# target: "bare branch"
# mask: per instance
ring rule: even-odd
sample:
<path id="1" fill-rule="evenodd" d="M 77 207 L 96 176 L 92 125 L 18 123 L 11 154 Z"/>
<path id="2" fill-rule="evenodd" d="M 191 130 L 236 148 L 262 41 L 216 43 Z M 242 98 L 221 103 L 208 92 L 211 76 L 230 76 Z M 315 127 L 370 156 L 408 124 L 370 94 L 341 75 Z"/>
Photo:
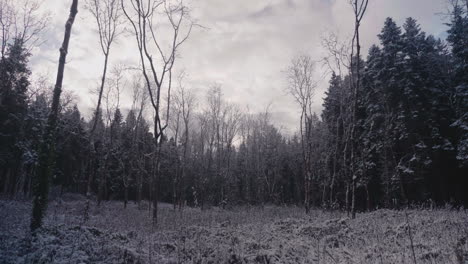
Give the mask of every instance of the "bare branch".
<path id="1" fill-rule="evenodd" d="M 42 38 L 41 34 L 50 20 L 50 13 L 45 13 L 40 11 L 40 8 L 44 1 L 45 0 L 17 0 L 13 1 L 9 0 L 0 0 L 0 7 L 1 53 L 3 57 L 8 44 L 14 39 L 20 39 L 24 44 L 28 51 L 30 51 L 35 47 L 42 45 L 46 41 Z"/>

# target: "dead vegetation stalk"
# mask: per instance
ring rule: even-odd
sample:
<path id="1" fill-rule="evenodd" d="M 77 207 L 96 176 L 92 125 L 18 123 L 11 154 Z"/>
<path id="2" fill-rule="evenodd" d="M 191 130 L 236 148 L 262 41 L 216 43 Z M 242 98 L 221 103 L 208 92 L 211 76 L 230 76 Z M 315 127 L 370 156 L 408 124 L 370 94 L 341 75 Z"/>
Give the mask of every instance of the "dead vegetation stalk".
<path id="1" fill-rule="evenodd" d="M 408 228 L 408 233 L 410 241 L 411 249 L 412 250 L 413 262 L 415 264 L 417 264 L 416 257 L 415 253 L 413 240 L 411 228 L 409 221 L 408 213 L 407 212 L 405 208 L 405 215 Z"/>

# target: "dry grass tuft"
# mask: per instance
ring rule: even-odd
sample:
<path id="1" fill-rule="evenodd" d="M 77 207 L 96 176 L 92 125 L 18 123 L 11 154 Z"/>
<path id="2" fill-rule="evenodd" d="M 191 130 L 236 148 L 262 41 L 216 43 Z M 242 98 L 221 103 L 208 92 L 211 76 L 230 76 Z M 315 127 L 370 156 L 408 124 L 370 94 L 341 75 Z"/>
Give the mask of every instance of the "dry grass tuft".
<path id="1" fill-rule="evenodd" d="M 104 202 L 99 209 L 95 205 L 91 212 L 90 221 L 82 225 L 82 212 L 84 200 L 78 197 L 51 202 L 45 224 L 35 237 L 29 237 L 28 230 L 30 203 L 21 201 L 0 201 L 0 263 L 390 263 L 468 263 L 468 215 L 466 210 L 457 210 L 444 209 L 432 211 L 422 210 L 410 210 L 407 217 L 403 211 L 382 210 L 360 214 L 354 220 L 347 218 L 344 213 L 315 210 L 308 216 L 304 215 L 303 208 L 267 206 L 263 208 L 253 207 L 238 207 L 231 210 L 223 210 L 215 207 L 205 211 L 188 207 L 182 211 L 173 211 L 171 205 L 161 204 L 159 224 L 157 228 L 152 228 L 149 210 L 140 210 L 132 202 L 125 210 L 121 202 Z"/>

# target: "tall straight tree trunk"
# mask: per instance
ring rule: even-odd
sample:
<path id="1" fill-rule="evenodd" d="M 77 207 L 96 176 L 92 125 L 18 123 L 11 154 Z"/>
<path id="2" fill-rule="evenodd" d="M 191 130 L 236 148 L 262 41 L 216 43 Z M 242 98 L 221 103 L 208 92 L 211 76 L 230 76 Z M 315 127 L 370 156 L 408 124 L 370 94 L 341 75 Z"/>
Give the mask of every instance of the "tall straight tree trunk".
<path id="1" fill-rule="evenodd" d="M 307 111 L 303 105 L 300 122 L 301 138 L 301 143 L 303 163 L 304 187 L 304 201 L 305 211 L 307 215 L 310 210 L 310 160 L 308 148 L 309 144 L 308 124 Z"/>
<path id="2" fill-rule="evenodd" d="M 355 196 L 356 190 L 356 185 L 357 185 L 356 181 L 356 177 L 353 175 L 351 190 L 352 194 L 351 201 L 351 218 L 354 219 L 356 215 L 355 207 L 356 201 L 356 194 Z"/>
<path id="3" fill-rule="evenodd" d="M 176 188 L 177 182 L 176 184 L 177 180 L 177 174 L 173 180 L 172 184 L 173 190 L 172 189 L 173 193 L 173 210 L 176 211 L 177 203 L 177 186 Z M 178 173 L 178 169 L 176 169 L 176 174 Z"/>
<path id="4" fill-rule="evenodd" d="M 141 160 L 137 161 L 137 165 L 139 169 L 137 175 L 137 198 L 138 208 L 141 209 L 141 203 L 143 191 L 143 176 L 142 171 L 144 171 L 140 168 L 145 168 L 146 160 L 146 158 L 141 158 Z M 140 151 L 142 151 L 138 145 L 137 141 L 136 143 L 136 139 L 138 136 L 138 128 L 139 128 L 142 116 L 144 100 L 142 100 L 142 102 L 139 113 L 136 126 L 135 128 L 133 140 L 133 145 L 137 151 L 133 151 L 139 155 L 140 155 Z"/>
<path id="5" fill-rule="evenodd" d="M 102 74 L 101 83 L 99 93 L 98 100 L 96 108 L 94 115 L 94 120 L 93 125 L 91 130 L 91 134 L 93 134 L 97 126 L 98 120 L 98 118 L 101 114 L 101 105 L 103 92 L 105 85 L 106 78 L 108 65 L 108 62 L 110 47 L 107 47 L 107 52 L 105 53 L 104 66 Z"/>
<path id="6" fill-rule="evenodd" d="M 369 189 L 368 184 L 365 185 L 366 197 L 366 201 L 367 211 L 369 212 L 371 208 L 370 199 Z"/>
<path id="7" fill-rule="evenodd" d="M 358 96 L 360 84 L 360 52 L 361 48 L 360 43 L 360 35 L 359 30 L 361 21 L 364 15 L 367 8 L 368 0 L 361 0 L 360 5 L 358 0 L 354 0 L 353 6 L 355 18 L 355 28 L 353 42 L 353 49 L 354 47 L 354 40 L 356 44 L 356 79 L 352 78 L 353 90 L 353 102 L 352 117 L 351 140 L 351 154 L 350 161 L 351 159 L 352 193 L 351 216 L 354 219 L 356 215 L 355 208 L 355 195 L 357 182 L 356 165 L 357 160 L 355 151 L 356 143 L 356 129 L 358 101 Z M 351 56 L 351 76 L 354 77 L 353 70 L 353 53 Z"/>
<path id="8" fill-rule="evenodd" d="M 307 215 L 310 211 L 310 184 L 311 182 L 310 177 L 311 179 L 310 171 L 308 170 L 306 171 L 305 188 L 305 210 Z"/>
<path id="9" fill-rule="evenodd" d="M 154 157 L 152 157 L 152 158 L 150 161 L 150 173 L 148 189 L 148 212 L 150 217 L 151 217 L 152 203 L 153 199 L 154 177 L 153 178 L 155 167 Z"/>
<path id="10" fill-rule="evenodd" d="M 127 208 L 128 198 L 128 184 L 126 183 L 124 183 L 124 208 Z M 126 175 L 125 177 L 127 177 Z"/>
<path id="11" fill-rule="evenodd" d="M 162 143 L 163 135 L 162 133 L 158 134 L 158 123 L 159 117 L 156 112 L 154 130 L 155 128 L 154 147 L 154 154 L 153 161 L 155 165 L 153 169 L 153 178 L 152 192 L 153 198 L 152 196 L 153 202 L 153 225 L 156 226 L 158 221 L 158 209 L 159 187 L 159 182 L 160 166 L 160 162 Z"/>
<path id="12" fill-rule="evenodd" d="M 326 189 L 327 187 L 325 183 L 324 183 L 322 187 L 323 188 L 322 191 L 321 204 L 323 207 L 326 203 Z"/>
<path id="13" fill-rule="evenodd" d="M 118 27 L 119 21 L 119 2 L 113 1 L 96 0 L 89 3 L 88 8 L 90 10 L 97 22 L 99 38 L 102 51 L 104 55 L 104 64 L 102 72 L 101 81 L 96 109 L 94 112 L 94 121 L 90 131 L 89 137 L 92 147 L 95 143 L 94 133 L 97 127 L 98 121 L 102 115 L 101 106 L 102 98 L 106 79 L 110 49 L 115 38 L 119 33 Z M 99 172 L 96 176 L 98 179 L 98 206 L 103 198 L 103 196 L 107 198 L 107 189 L 106 174 L 102 173 L 107 170 L 107 155 L 101 158 L 101 154 L 97 151 L 98 166 L 97 171 Z M 87 221 L 90 206 L 91 192 L 91 187 L 93 180 L 93 173 L 90 173 L 88 179 L 87 185 L 86 202 L 84 216 L 84 220 Z M 104 2 L 103 6 L 99 5 Z"/>
<path id="14" fill-rule="evenodd" d="M 143 180 L 142 178 L 143 176 L 141 170 L 137 175 L 137 199 L 138 209 L 141 209 L 142 191 L 143 184 Z"/>
<path id="15" fill-rule="evenodd" d="M 188 150 L 189 134 L 189 127 L 187 119 L 184 120 L 185 126 L 185 139 L 183 151 L 183 161 L 181 175 L 180 179 L 181 183 L 179 193 L 180 193 L 179 198 L 179 210 L 182 210 L 183 205 L 185 197 L 184 187 L 182 184 L 184 183 L 184 179 L 186 178 L 187 155 Z"/>
<path id="16" fill-rule="evenodd" d="M 339 155 L 338 154 L 339 147 L 338 134 L 338 118 L 336 124 L 337 129 L 335 137 L 336 137 L 335 149 L 333 163 L 333 168 L 332 177 L 330 185 L 330 191 L 329 202 L 330 206 L 332 206 L 334 202 L 333 196 L 334 192 L 334 190 L 336 175 L 338 159 Z"/>
<path id="17" fill-rule="evenodd" d="M 108 65 L 109 51 L 109 45 L 105 54 L 103 73 L 102 73 L 101 82 L 96 109 L 94 115 L 94 120 L 93 125 L 90 132 L 91 142 L 94 142 L 94 133 L 96 129 L 98 121 L 101 115 L 101 107 L 102 97 L 105 85 L 106 78 Z M 98 152 L 97 158 L 100 159 L 98 169 L 98 175 L 97 173 L 98 181 L 98 205 L 99 207 L 103 197 L 104 179 L 104 174 L 106 162 L 106 157 L 101 161 L 101 156 Z M 93 178 L 92 180 L 91 176 L 88 180 L 88 185 L 91 186 Z M 87 197 L 87 208 L 89 209 L 89 197 Z"/>
<path id="18" fill-rule="evenodd" d="M 345 201 L 345 206 L 347 214 L 348 218 L 350 213 L 349 207 L 350 209 L 349 204 L 349 183 L 346 183 Z"/>
<path id="19" fill-rule="evenodd" d="M 57 76 L 54 90 L 51 110 L 49 114 L 48 119 L 40 149 L 39 155 L 39 162 L 38 169 L 33 189 L 34 194 L 32 216 L 30 227 L 33 232 L 42 225 L 42 221 L 47 208 L 49 185 L 49 179 L 52 172 L 54 152 L 55 134 L 58 120 L 60 97 L 62 90 L 62 85 L 66 60 L 71 33 L 73 23 L 78 12 L 78 0 L 73 0 L 70 10 L 70 14 L 65 26 L 64 40 L 60 49 L 60 55 Z"/>
<path id="20" fill-rule="evenodd" d="M 158 222 L 158 207 L 159 187 L 159 182 L 160 164 L 159 157 L 156 157 L 154 172 L 153 193 L 153 225 L 156 226 Z M 159 153 L 156 155 L 159 156 Z"/>

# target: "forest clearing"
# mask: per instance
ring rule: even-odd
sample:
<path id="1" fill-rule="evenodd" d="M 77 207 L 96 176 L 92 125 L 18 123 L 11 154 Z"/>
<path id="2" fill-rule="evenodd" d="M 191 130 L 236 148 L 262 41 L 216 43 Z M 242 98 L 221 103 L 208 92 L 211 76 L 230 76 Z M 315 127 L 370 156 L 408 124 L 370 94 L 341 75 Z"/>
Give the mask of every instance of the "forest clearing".
<path id="1" fill-rule="evenodd" d="M 124 211 L 122 202 L 105 202 L 91 212 L 90 219 L 86 224 L 82 224 L 82 209 L 86 198 L 78 196 L 66 194 L 51 202 L 44 226 L 35 238 L 28 236 L 28 214 L 31 209 L 30 202 L 0 200 L 0 259 L 2 264 L 25 263 L 199 263 L 413 263 L 413 249 L 417 263 L 447 263 L 464 264 L 468 259 L 468 214 L 467 210 L 450 208 L 429 210 L 419 209 L 405 211 L 381 209 L 368 213 L 358 213 L 355 220 L 347 217 L 346 212 L 313 209 L 306 217 L 301 207 L 267 206 L 237 207 L 224 210 L 215 206 L 204 210 L 189 208 L 174 211 L 171 204 L 160 204 L 161 214 L 158 228 L 153 230 L 146 201 L 142 203 L 142 209 L 132 202 Z"/>
<path id="2" fill-rule="evenodd" d="M 0 264 L 56 264 L 251 263 L 418 264 L 441 263 L 468 264 L 468 157 L 468 0 L 69 0 L 0 0 Z"/>

